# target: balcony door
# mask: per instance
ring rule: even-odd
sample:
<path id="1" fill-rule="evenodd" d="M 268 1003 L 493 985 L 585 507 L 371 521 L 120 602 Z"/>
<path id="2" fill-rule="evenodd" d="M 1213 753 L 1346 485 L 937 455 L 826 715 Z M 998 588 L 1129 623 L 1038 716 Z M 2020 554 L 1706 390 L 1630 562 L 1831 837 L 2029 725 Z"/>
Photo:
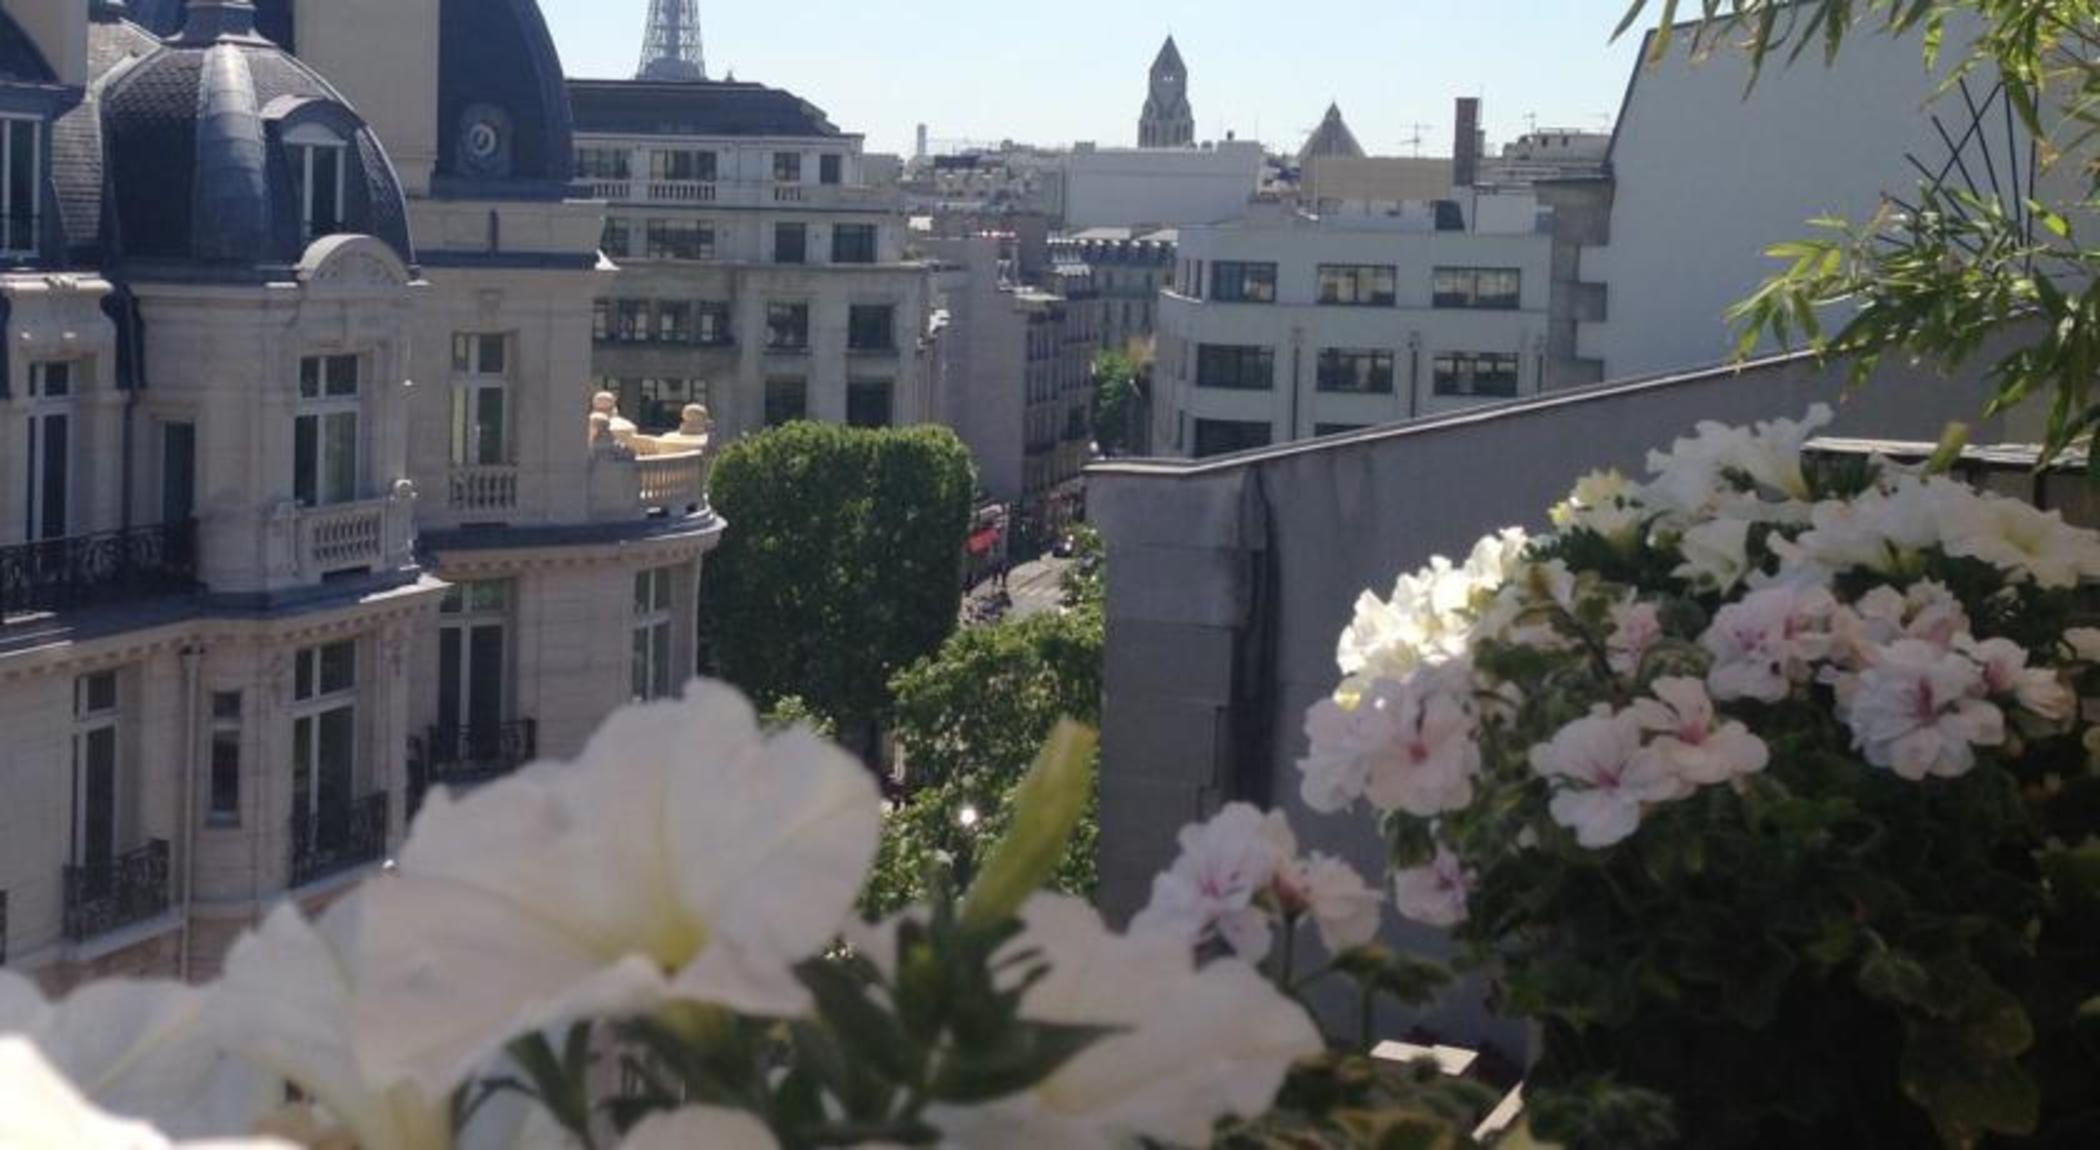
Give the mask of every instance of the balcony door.
<path id="1" fill-rule="evenodd" d="M 27 470 L 25 538 L 34 541 L 66 538 L 72 529 L 74 473 L 74 432 L 78 421 L 70 363 L 34 363 L 30 365 L 30 400 L 25 458 Z"/>
<path id="2" fill-rule="evenodd" d="M 458 583 L 448 593 L 440 612 L 438 726 L 454 745 L 437 749 L 476 763 L 501 756 L 506 715 L 508 646 L 507 637 L 511 585 L 507 580 Z"/>
<path id="3" fill-rule="evenodd" d="M 162 524 L 173 525 L 186 522 L 195 514 L 196 448 L 195 425 L 191 423 L 167 423 L 162 425 Z"/>
<path id="4" fill-rule="evenodd" d="M 300 650 L 295 661 L 293 744 L 292 749 L 292 807 L 296 842 L 302 833 L 312 850 L 327 853 L 346 847 L 355 792 L 357 728 L 356 645 L 353 640 Z"/>
<path id="5" fill-rule="evenodd" d="M 71 863 L 93 875 L 104 876 L 118 853 L 119 811 L 118 807 L 119 715 L 118 682 L 115 672 L 102 672 L 83 676 L 75 680 L 73 760 L 73 817 Z"/>

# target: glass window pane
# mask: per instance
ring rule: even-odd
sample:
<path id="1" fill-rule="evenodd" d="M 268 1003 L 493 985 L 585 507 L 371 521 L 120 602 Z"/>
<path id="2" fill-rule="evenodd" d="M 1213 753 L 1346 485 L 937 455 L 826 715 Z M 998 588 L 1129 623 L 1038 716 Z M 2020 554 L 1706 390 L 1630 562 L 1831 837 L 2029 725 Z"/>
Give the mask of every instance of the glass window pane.
<path id="1" fill-rule="evenodd" d="M 300 416 L 295 419 L 294 467 L 294 499 L 303 507 L 315 507 L 319 502 L 319 418 L 314 416 Z"/>
<path id="2" fill-rule="evenodd" d="M 211 697 L 211 712 L 213 720 L 223 722 L 238 722 L 242 716 L 242 692 L 214 692 Z"/>
<path id="3" fill-rule="evenodd" d="M 349 503 L 356 499 L 357 480 L 358 416 L 353 412 L 340 412 L 324 417 L 324 442 L 322 451 L 325 473 L 322 479 L 322 502 L 329 504 Z"/>
<path id="4" fill-rule="evenodd" d="M 241 733 L 237 730 L 214 731 L 211 740 L 209 790 L 209 813 L 213 820 L 222 823 L 238 819 L 240 806 Z"/>
<path id="5" fill-rule="evenodd" d="M 495 465 L 507 462 L 505 444 L 505 391 L 498 387 L 483 387 L 475 390 L 476 408 L 475 412 L 477 449 L 475 462 L 485 465 Z"/>
<path id="6" fill-rule="evenodd" d="M 358 393 L 360 358 L 353 355 L 329 356 L 326 361 L 327 379 L 326 395 L 333 397 L 351 397 Z"/>
<path id="7" fill-rule="evenodd" d="M 77 845 L 78 857 L 82 863 L 106 862 L 117 854 L 116 731 L 111 727 L 105 727 L 82 735 L 76 744 L 80 815 L 80 837 Z"/>
<path id="8" fill-rule="evenodd" d="M 317 398 L 320 394 L 322 370 L 321 361 L 319 357 L 306 357 L 300 361 L 300 395 L 304 398 Z"/>
<path id="9" fill-rule="evenodd" d="M 322 694 L 330 694 L 351 689 L 356 685 L 356 645 L 354 641 L 344 641 L 320 648 L 320 690 Z"/>
<path id="10" fill-rule="evenodd" d="M 342 213 L 340 199 L 343 150 L 335 147 L 318 147 L 313 149 L 313 183 L 308 234 L 309 238 L 333 234 L 341 229 Z"/>
<path id="11" fill-rule="evenodd" d="M 507 339 L 501 335 L 484 335 L 479 338 L 479 357 L 478 370 L 481 374 L 500 375 L 506 372 Z"/>
<path id="12" fill-rule="evenodd" d="M 334 812 L 346 812 L 353 797 L 355 761 L 356 712 L 354 707 L 340 707 L 322 713 L 319 718 L 316 767 L 317 799 L 322 809 Z"/>

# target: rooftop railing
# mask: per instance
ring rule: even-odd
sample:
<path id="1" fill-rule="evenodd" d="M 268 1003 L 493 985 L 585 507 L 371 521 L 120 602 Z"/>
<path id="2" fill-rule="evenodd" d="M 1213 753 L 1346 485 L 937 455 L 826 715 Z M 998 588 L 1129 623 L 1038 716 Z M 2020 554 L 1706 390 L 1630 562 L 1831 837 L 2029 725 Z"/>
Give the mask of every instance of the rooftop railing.
<path id="1" fill-rule="evenodd" d="M 23 543 L 0 548 L 0 624 L 22 614 L 65 611 L 185 593 L 196 588 L 196 533 L 194 519 L 178 523 Z"/>

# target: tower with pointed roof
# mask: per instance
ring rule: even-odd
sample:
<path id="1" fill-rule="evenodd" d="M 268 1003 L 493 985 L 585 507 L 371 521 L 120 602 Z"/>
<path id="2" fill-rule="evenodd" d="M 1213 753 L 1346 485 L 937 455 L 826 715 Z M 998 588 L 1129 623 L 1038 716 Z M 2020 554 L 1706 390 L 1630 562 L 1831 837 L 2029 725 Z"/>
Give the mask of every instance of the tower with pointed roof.
<path id="1" fill-rule="evenodd" d="M 1174 39 L 1170 34 L 1150 68 L 1149 92 L 1141 117 L 1139 128 L 1139 146 L 1147 148 L 1172 148 L 1193 146 L 1195 141 L 1195 121 L 1188 97 L 1187 70 Z"/>
<path id="2" fill-rule="evenodd" d="M 652 81 L 686 82 L 706 80 L 700 25 L 696 0 L 651 0 L 642 56 L 636 79 Z"/>
<path id="3" fill-rule="evenodd" d="M 1301 168 L 1320 157 L 1364 158 L 1366 154 L 1346 123 L 1337 103 L 1331 103 L 1321 123 L 1301 150 L 1298 159 Z"/>

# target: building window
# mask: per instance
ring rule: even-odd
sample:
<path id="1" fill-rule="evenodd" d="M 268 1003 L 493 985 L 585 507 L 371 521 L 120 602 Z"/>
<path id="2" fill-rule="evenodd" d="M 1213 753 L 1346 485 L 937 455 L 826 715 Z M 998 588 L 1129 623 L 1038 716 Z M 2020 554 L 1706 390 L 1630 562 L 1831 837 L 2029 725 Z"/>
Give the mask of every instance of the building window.
<path id="1" fill-rule="evenodd" d="M 507 633 L 514 590 L 511 579 L 455 583 L 447 592 L 440 606 L 438 708 L 437 725 L 447 731 L 470 733 L 466 745 L 485 746 L 494 743 L 507 714 Z"/>
<path id="2" fill-rule="evenodd" d="M 650 336 L 650 307 L 647 300 L 614 300 L 612 307 L 612 335 L 615 340 L 621 342 L 645 342 Z"/>
<path id="3" fill-rule="evenodd" d="M 608 256 L 625 257 L 630 255 L 632 239 L 631 223 L 627 218 L 609 216 L 606 220 L 601 238 L 601 251 Z"/>
<path id="4" fill-rule="evenodd" d="M 692 305 L 685 301 L 659 301 L 656 306 L 656 340 L 663 343 L 680 344 L 690 343 L 693 337 L 692 316 Z"/>
<path id="5" fill-rule="evenodd" d="M 340 847 L 338 840 L 348 835 L 350 807 L 355 798 L 357 734 L 357 645 L 354 639 L 300 650 L 294 660 L 292 767 L 292 812 L 295 823 L 304 824 L 307 842 L 323 850 Z"/>
<path id="6" fill-rule="evenodd" d="M 847 388 L 847 425 L 856 428 L 885 428 L 892 426 L 893 410 L 893 383 L 889 380 L 849 380 Z"/>
<path id="7" fill-rule="evenodd" d="M 1211 298 L 1220 302 L 1275 303 L 1276 297 L 1277 265 L 1273 263 L 1260 263 L 1219 261 L 1212 265 Z"/>
<path id="8" fill-rule="evenodd" d="M 1318 303 L 1325 305 L 1392 307 L 1395 303 L 1396 270 L 1390 265 L 1347 265 L 1323 264 L 1318 267 Z"/>
<path id="9" fill-rule="evenodd" d="M 652 181 L 667 182 L 714 182 L 717 176 L 715 151 L 675 150 L 655 150 L 650 153 L 650 177 Z"/>
<path id="10" fill-rule="evenodd" d="M 835 264 L 874 264 L 877 259 L 877 227 L 872 224 L 838 224 L 833 227 L 831 261 Z"/>
<path id="11" fill-rule="evenodd" d="M 216 827 L 236 827 L 240 822 L 241 767 L 242 759 L 242 693 L 234 692 L 214 692 L 211 696 L 209 781 L 207 824 Z"/>
<path id="12" fill-rule="evenodd" d="M 122 818 L 119 772 L 120 698 L 118 675 L 114 670 L 82 675 L 75 679 L 73 754 L 73 866 L 88 867 L 114 859 L 122 850 L 119 841 Z"/>
<path id="13" fill-rule="evenodd" d="M 802 178 L 802 154 L 795 152 L 774 152 L 772 159 L 773 182 L 787 184 L 800 183 Z"/>
<path id="14" fill-rule="evenodd" d="M 74 432 L 78 421 L 76 390 L 72 382 L 72 364 L 62 361 L 33 361 L 29 366 L 29 408 L 27 420 L 25 504 L 27 508 L 26 540 L 58 540 L 70 534 L 74 476 Z"/>
<path id="15" fill-rule="evenodd" d="M 802 223 L 777 223 L 774 228 L 773 260 L 779 264 L 802 264 L 806 262 L 807 252 L 807 225 Z"/>
<path id="16" fill-rule="evenodd" d="M 453 374 L 452 405 L 452 462 L 457 465 L 499 465 L 510 463 L 507 430 L 507 379 L 508 337 L 502 334 L 480 333 L 458 333 L 453 336 L 452 361 Z"/>
<path id="17" fill-rule="evenodd" d="M 31 253 L 38 249 L 40 190 L 42 186 L 40 141 L 41 123 L 35 119 L 0 117 L 0 252 Z"/>
<path id="18" fill-rule="evenodd" d="M 639 701 L 667 698 L 672 694 L 674 679 L 672 652 L 673 589 L 679 569 L 671 567 L 638 572 L 635 578 L 633 635 L 632 696 Z"/>
<path id="19" fill-rule="evenodd" d="M 294 498 L 303 507 L 315 507 L 353 502 L 357 497 L 359 474 L 359 410 L 360 358 L 354 355 L 307 356 L 301 360 L 299 404 L 295 418 L 294 467 Z"/>
<path id="20" fill-rule="evenodd" d="M 896 350 L 895 327 L 895 307 L 887 304 L 853 305 L 849 306 L 848 348 L 854 351 L 889 352 Z"/>
<path id="21" fill-rule="evenodd" d="M 604 299 L 595 299 L 593 305 L 593 339 L 598 342 L 606 342 L 612 337 L 612 302 Z"/>
<path id="22" fill-rule="evenodd" d="M 682 425 L 683 409 L 689 404 L 710 402 L 706 380 L 685 378 L 643 378 L 621 379 L 614 385 L 621 398 L 621 410 L 632 412 L 638 428 L 645 434 L 659 434 L 674 431 Z"/>
<path id="23" fill-rule="evenodd" d="M 1267 421 L 1241 421 L 1197 419 L 1195 423 L 1195 458 L 1202 458 L 1265 447 L 1272 443 L 1272 427 Z"/>
<path id="24" fill-rule="evenodd" d="M 1334 392 L 1389 394 L 1394 390 L 1394 355 L 1391 351 L 1326 349 L 1321 351 L 1318 358 L 1317 384 L 1319 391 Z"/>
<path id="25" fill-rule="evenodd" d="M 1434 393 L 1440 396 L 1511 397 L 1519 393 L 1519 358 L 1516 354 L 1459 352 L 1438 355 L 1434 361 Z"/>
<path id="26" fill-rule="evenodd" d="M 576 151 L 576 165 L 578 177 L 589 180 L 626 180 L 631 178 L 631 154 L 628 149 L 608 147 L 579 147 Z"/>
<path id="27" fill-rule="evenodd" d="M 798 377 L 772 377 L 765 381 L 765 426 L 775 427 L 807 418 L 807 381 Z"/>
<path id="28" fill-rule="evenodd" d="M 805 303 L 768 302 L 767 307 L 767 350 L 778 352 L 796 352 L 809 350 L 809 306 Z"/>
<path id="29" fill-rule="evenodd" d="M 1197 386 L 1203 388 L 1247 390 L 1271 390 L 1274 384 L 1274 353 L 1272 348 L 1205 344 L 1197 348 Z"/>
<path id="30" fill-rule="evenodd" d="M 834 153 L 819 155 L 819 183 L 825 185 L 837 185 L 842 184 L 843 159 L 841 155 Z"/>
<path id="31" fill-rule="evenodd" d="M 694 320 L 694 342 L 705 346 L 725 346 L 733 342 L 730 307 L 728 303 L 715 301 L 700 301 L 695 305 Z"/>
<path id="32" fill-rule="evenodd" d="M 1521 269 L 1438 267 L 1434 273 L 1433 305 L 1437 308 L 1499 310 L 1517 310 L 1521 303 Z"/>
<path id="33" fill-rule="evenodd" d="M 645 231 L 645 254 L 648 259 L 689 261 L 712 260 L 715 255 L 715 237 L 713 228 L 693 221 L 681 220 L 652 219 L 647 221 Z"/>
<path id="34" fill-rule="evenodd" d="M 301 238 L 304 243 L 344 230 L 344 192 L 347 150 L 341 142 L 294 142 L 286 147 L 293 185 L 293 201 L 301 223 Z"/>
<path id="35" fill-rule="evenodd" d="M 1324 437 L 1345 434 L 1363 430 L 1369 425 L 1355 424 L 1329 423 L 1322 422 L 1315 425 L 1315 437 Z"/>

